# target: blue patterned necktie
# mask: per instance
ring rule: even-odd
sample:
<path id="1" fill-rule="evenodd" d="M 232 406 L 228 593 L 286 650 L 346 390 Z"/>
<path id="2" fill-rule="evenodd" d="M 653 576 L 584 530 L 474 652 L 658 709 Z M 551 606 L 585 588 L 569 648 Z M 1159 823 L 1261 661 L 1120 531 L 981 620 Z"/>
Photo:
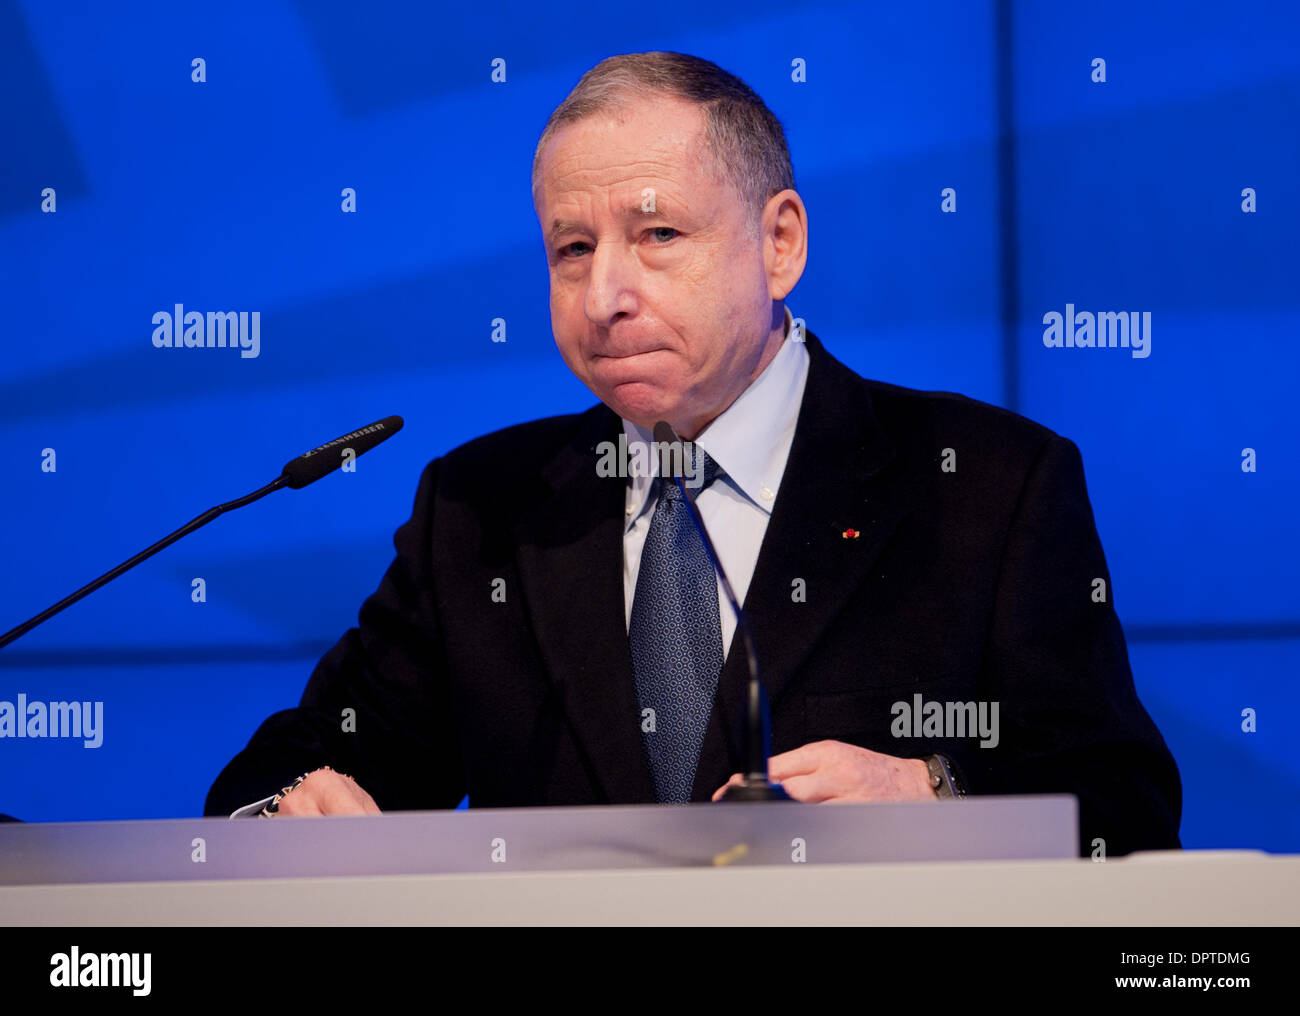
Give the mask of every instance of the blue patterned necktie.
<path id="1" fill-rule="evenodd" d="M 679 486 L 670 478 L 658 478 L 659 495 L 641 555 L 629 630 L 634 674 L 641 713 L 641 728 L 659 802 L 689 803 L 698 761 L 723 662 L 716 575 L 701 538 L 689 516 Z M 720 468 L 697 444 L 694 450 L 704 457 L 703 484 L 691 490 L 696 496 L 716 478 Z M 653 721 L 648 720 L 646 709 L 653 710 Z"/>

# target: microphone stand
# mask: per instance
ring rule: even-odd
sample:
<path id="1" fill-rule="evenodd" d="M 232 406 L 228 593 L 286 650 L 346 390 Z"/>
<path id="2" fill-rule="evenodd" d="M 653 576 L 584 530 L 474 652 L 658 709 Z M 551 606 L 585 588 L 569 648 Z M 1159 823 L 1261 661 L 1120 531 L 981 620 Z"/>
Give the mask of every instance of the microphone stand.
<path id="1" fill-rule="evenodd" d="M 339 464 L 327 454 L 320 454 L 348 444 L 355 458 L 384 441 L 403 427 L 401 417 L 392 416 L 318 447 L 290 461 L 274 481 L 248 495 L 214 507 L 103 575 L 77 590 L 39 614 L 0 636 L 0 648 L 4 647 L 68 607 L 175 542 L 227 512 L 247 505 L 281 488 L 300 489 L 338 468 Z"/>
<path id="2" fill-rule="evenodd" d="M 37 626 L 183 537 L 212 521 L 220 515 L 248 504 L 286 485 L 289 479 L 282 474 L 269 484 L 243 497 L 212 508 L 108 572 L 79 589 L 32 618 L 0 636 L 0 648 L 4 647 Z"/>

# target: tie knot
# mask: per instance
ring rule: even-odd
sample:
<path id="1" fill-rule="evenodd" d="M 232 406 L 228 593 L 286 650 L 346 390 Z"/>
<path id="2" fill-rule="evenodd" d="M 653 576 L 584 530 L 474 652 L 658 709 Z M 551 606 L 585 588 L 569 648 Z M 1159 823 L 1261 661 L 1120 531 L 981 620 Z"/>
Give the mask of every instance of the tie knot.
<path id="1" fill-rule="evenodd" d="M 692 442 L 684 442 L 682 460 L 682 480 L 695 496 L 712 484 L 722 471 L 718 463 L 710 457 L 702 447 Z M 681 499 L 681 491 L 670 476 L 659 477 L 660 497 L 667 501 L 676 501 Z"/>

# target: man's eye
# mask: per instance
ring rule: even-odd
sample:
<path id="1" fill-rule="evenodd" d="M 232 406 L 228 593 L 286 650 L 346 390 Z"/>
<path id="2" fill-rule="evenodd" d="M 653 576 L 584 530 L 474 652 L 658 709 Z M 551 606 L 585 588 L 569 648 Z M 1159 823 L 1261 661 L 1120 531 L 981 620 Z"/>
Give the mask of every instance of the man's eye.
<path id="1" fill-rule="evenodd" d="M 574 248 L 589 247 L 585 242 L 576 242 L 560 248 L 558 253 L 561 258 L 567 257 L 575 253 Z M 576 252 L 580 254 L 582 252 Z"/>
<path id="2" fill-rule="evenodd" d="M 679 235 L 677 231 L 669 227 L 657 227 L 649 231 L 654 235 L 656 240 L 665 243 Z M 666 236 L 661 234 L 671 234 Z"/>

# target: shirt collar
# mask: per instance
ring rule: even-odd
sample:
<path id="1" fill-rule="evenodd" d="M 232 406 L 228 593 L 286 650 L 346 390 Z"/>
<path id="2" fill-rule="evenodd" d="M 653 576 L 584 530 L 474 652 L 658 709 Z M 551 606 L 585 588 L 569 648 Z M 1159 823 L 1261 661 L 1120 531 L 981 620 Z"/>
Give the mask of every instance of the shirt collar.
<path id="1" fill-rule="evenodd" d="M 698 436 L 697 442 L 717 463 L 731 485 L 765 513 L 771 514 L 793 436 L 807 375 L 808 359 L 805 342 L 789 339 L 794 319 L 787 305 L 785 312 L 785 338 L 775 358 L 743 393 Z M 646 509 L 654 478 L 641 471 L 632 471 L 627 491 L 625 529 L 631 526 Z M 624 418 L 623 428 L 630 453 L 636 443 L 647 445 L 653 442 L 652 432 Z"/>

